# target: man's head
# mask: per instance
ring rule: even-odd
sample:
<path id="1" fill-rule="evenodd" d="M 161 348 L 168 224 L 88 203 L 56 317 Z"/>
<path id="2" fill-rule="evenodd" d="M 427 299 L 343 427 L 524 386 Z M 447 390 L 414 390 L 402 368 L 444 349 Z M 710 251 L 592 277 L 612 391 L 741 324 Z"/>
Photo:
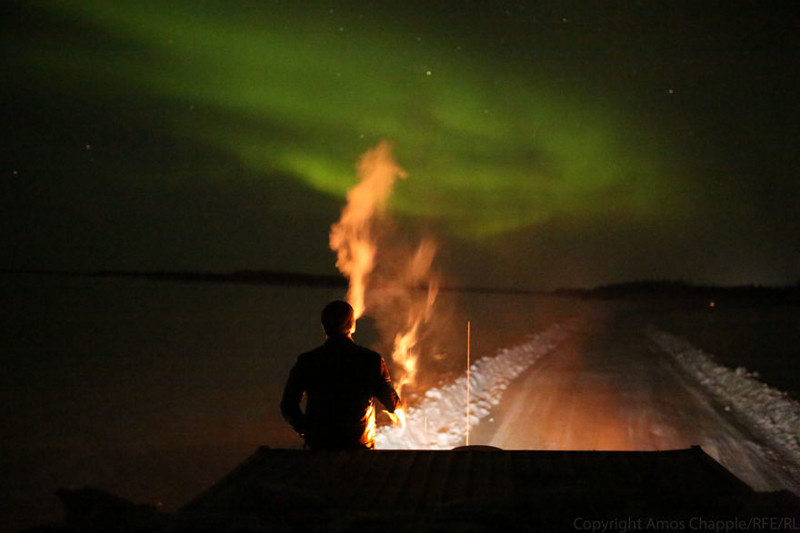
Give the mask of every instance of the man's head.
<path id="1" fill-rule="evenodd" d="M 321 320 L 324 330 L 327 336 L 349 336 L 355 329 L 354 309 L 346 302 L 338 300 L 328 303 L 322 311 Z"/>

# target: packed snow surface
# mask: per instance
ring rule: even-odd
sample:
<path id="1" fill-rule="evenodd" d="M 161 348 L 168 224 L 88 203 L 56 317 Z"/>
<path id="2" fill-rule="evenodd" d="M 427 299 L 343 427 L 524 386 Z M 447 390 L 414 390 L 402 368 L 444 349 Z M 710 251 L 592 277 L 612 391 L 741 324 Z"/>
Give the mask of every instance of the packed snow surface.
<path id="1" fill-rule="evenodd" d="M 406 427 L 385 426 L 378 429 L 376 446 L 385 449 L 449 449 L 466 444 L 467 425 L 471 434 L 470 444 L 486 444 L 505 449 L 594 450 L 667 450 L 697 445 L 752 488 L 762 491 L 788 489 L 800 495 L 800 405 L 789 396 L 759 381 L 757 375 L 742 368 L 727 368 L 685 340 L 665 332 L 624 321 L 604 321 L 572 322 L 551 327 L 517 346 L 477 360 L 469 371 L 470 397 L 467 417 L 467 375 L 461 376 L 427 391 L 420 400 L 408 408 Z"/>
<path id="2" fill-rule="evenodd" d="M 800 404 L 784 392 L 772 388 L 758 379 L 759 375 L 742 367 L 731 368 L 718 364 L 712 356 L 693 346 L 686 340 L 666 332 L 651 329 L 649 334 L 659 347 L 677 360 L 686 372 L 698 380 L 707 394 L 725 411 L 731 413 L 763 443 L 760 451 L 766 459 L 776 464 L 786 487 L 800 493 Z M 706 450 L 713 455 L 715 450 Z"/>
<path id="3" fill-rule="evenodd" d="M 428 390 L 420 403 L 407 409 L 406 427 L 394 426 L 384 426 L 377 429 L 376 446 L 382 449 L 448 449 L 465 444 L 467 425 L 467 378 L 464 374 L 451 382 Z M 570 334 L 567 326 L 556 325 L 543 332 L 532 336 L 527 342 L 512 348 L 500 350 L 496 355 L 479 359 L 470 366 L 469 379 L 469 427 L 473 428 L 491 412 L 492 408 L 498 404 L 510 382 L 544 355 L 550 352 Z"/>

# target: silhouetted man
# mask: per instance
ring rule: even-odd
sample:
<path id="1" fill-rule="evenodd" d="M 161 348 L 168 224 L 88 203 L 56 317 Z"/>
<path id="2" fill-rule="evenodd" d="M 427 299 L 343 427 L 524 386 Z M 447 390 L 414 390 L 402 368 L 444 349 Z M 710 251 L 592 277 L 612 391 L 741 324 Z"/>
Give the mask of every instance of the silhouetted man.
<path id="1" fill-rule="evenodd" d="M 288 378 L 281 403 L 281 414 L 312 450 L 325 449 L 374 449 L 374 434 L 367 430 L 374 425 L 374 414 L 373 399 L 377 398 L 389 412 L 394 412 L 399 400 L 384 361 L 380 354 L 355 344 L 351 337 L 355 327 L 354 311 L 347 302 L 335 301 L 328 304 L 322 311 L 321 320 L 327 339 L 323 345 L 309 352 L 300 355 Z M 299 407 L 304 393 L 308 397 L 304 413 Z"/>

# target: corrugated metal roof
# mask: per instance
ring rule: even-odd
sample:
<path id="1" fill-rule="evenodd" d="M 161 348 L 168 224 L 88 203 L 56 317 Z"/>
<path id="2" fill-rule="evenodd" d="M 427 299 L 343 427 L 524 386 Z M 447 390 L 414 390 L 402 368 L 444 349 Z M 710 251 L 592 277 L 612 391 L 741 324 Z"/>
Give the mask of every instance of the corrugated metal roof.
<path id="1" fill-rule="evenodd" d="M 361 451 L 317 452 L 263 448 L 215 485 L 183 508 L 180 514 L 187 517 L 203 516 L 248 525 L 255 531 L 264 524 L 289 530 L 323 528 L 333 530 L 359 529 L 367 523 L 397 531 L 433 523 L 442 530 L 456 530 L 458 525 L 470 524 L 470 529 L 503 527 L 520 530 L 541 527 L 551 530 L 572 530 L 575 519 L 611 519 L 629 517 L 720 517 L 767 511 L 767 502 L 696 447 L 684 450 L 653 452 L 506 451 L 472 448 L 450 451 Z"/>

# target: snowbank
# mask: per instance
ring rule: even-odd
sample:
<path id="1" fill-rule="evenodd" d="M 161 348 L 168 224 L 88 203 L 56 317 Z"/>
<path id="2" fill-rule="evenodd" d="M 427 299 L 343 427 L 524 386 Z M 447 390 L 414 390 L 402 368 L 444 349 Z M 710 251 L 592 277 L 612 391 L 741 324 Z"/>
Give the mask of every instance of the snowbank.
<path id="1" fill-rule="evenodd" d="M 408 408 L 406 427 L 386 426 L 378 428 L 376 439 L 377 449 L 449 449 L 464 444 L 466 425 L 466 391 L 467 379 L 465 370 L 464 375 L 445 385 L 427 390 L 420 404 Z M 533 336 L 527 343 L 508 349 L 502 349 L 495 356 L 481 358 L 470 366 L 470 393 L 469 424 L 472 429 L 491 412 L 492 407 L 498 404 L 509 383 L 542 356 L 552 351 L 570 332 L 567 326 L 556 325 L 541 333 Z"/>
<path id="2" fill-rule="evenodd" d="M 767 442 L 794 463 L 794 471 L 800 470 L 800 404 L 783 392 L 772 388 L 758 380 L 758 374 L 741 367 L 733 369 L 717 364 L 710 355 L 696 348 L 684 339 L 671 334 L 653 329 L 649 333 L 650 337 L 665 351 L 673 356 L 687 372 L 696 377 L 707 391 L 729 411 L 742 419 L 751 428 L 758 432 Z"/>

